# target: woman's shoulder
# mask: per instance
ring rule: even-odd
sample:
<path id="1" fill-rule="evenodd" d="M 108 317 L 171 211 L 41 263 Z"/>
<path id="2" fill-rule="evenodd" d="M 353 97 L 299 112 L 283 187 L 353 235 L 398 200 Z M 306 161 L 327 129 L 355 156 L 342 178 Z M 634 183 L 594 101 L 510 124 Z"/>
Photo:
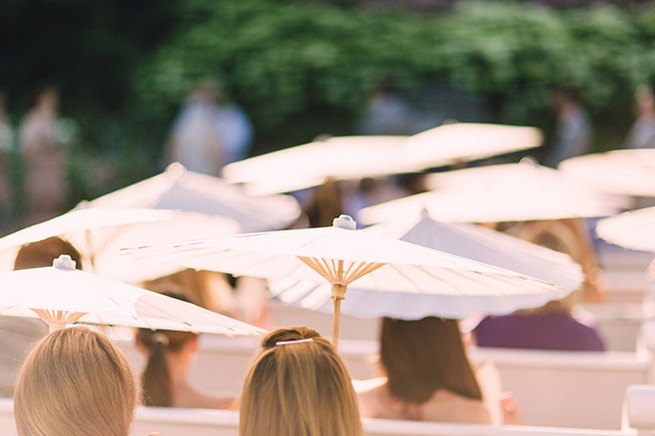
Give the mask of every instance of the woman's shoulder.
<path id="1" fill-rule="evenodd" d="M 193 408 L 217 409 L 238 410 L 238 398 L 228 395 L 220 397 L 216 396 L 213 396 L 190 389 L 189 391 L 183 392 L 178 392 L 174 407 Z"/>
<path id="2" fill-rule="evenodd" d="M 359 407 L 361 416 L 373 418 L 386 418 L 385 407 L 381 403 L 381 396 L 386 388 L 386 378 L 381 377 L 364 380 L 353 380 L 353 386 L 358 398 Z"/>
<path id="3" fill-rule="evenodd" d="M 428 401 L 421 405 L 423 419 L 432 421 L 451 422 L 481 424 L 491 424 L 491 418 L 490 413 L 483 401 L 465 397 L 446 389 L 438 389 L 431 397 Z"/>
<path id="4" fill-rule="evenodd" d="M 361 416 L 373 418 L 392 419 L 403 419 L 458 423 L 491 424 L 491 415 L 483 401 L 465 397 L 445 389 L 436 390 L 427 402 L 421 403 L 406 402 L 395 398 L 387 391 L 386 378 L 379 378 L 362 381 L 358 381 L 354 383 L 358 397 Z"/>

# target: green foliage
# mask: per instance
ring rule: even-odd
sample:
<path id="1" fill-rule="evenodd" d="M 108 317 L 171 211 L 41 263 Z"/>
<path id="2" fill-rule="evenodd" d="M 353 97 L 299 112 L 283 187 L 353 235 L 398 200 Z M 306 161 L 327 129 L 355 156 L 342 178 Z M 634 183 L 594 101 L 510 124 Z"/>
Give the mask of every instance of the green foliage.
<path id="1" fill-rule="evenodd" d="M 459 1 L 455 10 L 446 14 L 410 12 L 396 9 L 358 8 L 355 2 L 318 2 L 302 0 L 173 0 L 165 2 L 142 0 L 130 2 L 69 0 L 8 0 L 1 5 L 0 26 L 4 31 L 0 47 L 0 87 L 7 90 L 14 121 L 25 111 L 30 87 L 46 79 L 61 87 L 62 113 L 77 120 L 81 136 L 70 168 L 74 184 L 73 201 L 98 194 L 150 175 L 161 168 L 161 151 L 173 118 L 193 81 L 209 76 L 221 81 L 226 96 L 243 106 L 255 124 L 255 153 L 300 144 L 322 133 L 353 134 L 373 88 L 383 79 L 393 78 L 400 87 L 409 90 L 432 84 L 449 84 L 474 94 L 484 105 L 491 122 L 536 125 L 548 132 L 552 122 L 550 88 L 561 83 L 578 86 L 596 125 L 596 149 L 618 148 L 632 119 L 632 99 L 635 86 L 655 76 L 655 7 L 626 10 L 606 5 L 572 10 L 554 10 L 526 2 Z M 97 178 L 87 168 L 111 166 L 116 167 L 110 177 Z"/>
<path id="2" fill-rule="evenodd" d="M 9 96 L 9 107 L 23 114 L 29 107 L 36 88 L 50 82 L 60 88 L 62 97 L 62 110 L 69 115 L 76 115 L 91 110 L 112 113 L 120 112 L 129 104 L 132 76 L 148 53 L 179 29 L 177 25 L 180 0 L 137 0 L 129 1 L 103 0 L 3 0 L 0 4 L 0 27 L 2 35 L 0 41 L 0 86 Z"/>
<path id="3" fill-rule="evenodd" d="M 654 72 L 655 12 L 649 10 L 633 13 L 607 6 L 570 11 L 556 11 L 524 3 L 486 2 L 459 2 L 457 10 L 449 14 L 418 14 L 400 11 L 344 9 L 326 4 L 296 1 L 247 0 L 214 2 L 197 0 L 189 2 L 184 16 L 192 25 L 160 49 L 149 65 L 141 71 L 136 82 L 145 105 L 156 117 L 173 114 L 192 81 L 209 74 L 221 80 L 228 95 L 244 106 L 255 122 L 259 151 L 300 143 L 326 131 L 332 133 L 353 132 L 370 92 L 381 79 L 393 77 L 404 89 L 431 83 L 448 83 L 475 94 L 484 102 L 492 121 L 516 124 L 533 124 L 547 129 L 550 115 L 550 87 L 562 83 L 579 86 L 588 107 L 599 124 L 622 134 L 630 123 L 632 93 L 635 86 Z M 307 131 L 298 125 L 298 119 L 317 130 Z"/>

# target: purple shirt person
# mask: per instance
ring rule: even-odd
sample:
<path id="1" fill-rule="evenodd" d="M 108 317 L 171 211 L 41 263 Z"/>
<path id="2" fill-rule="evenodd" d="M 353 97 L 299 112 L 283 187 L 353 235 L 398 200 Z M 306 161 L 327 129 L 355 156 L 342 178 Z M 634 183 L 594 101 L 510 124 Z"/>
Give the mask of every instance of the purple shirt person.
<path id="1" fill-rule="evenodd" d="M 526 349 L 576 351 L 604 351 L 604 342 L 593 328 L 577 320 L 567 313 L 562 311 L 553 312 L 532 314 L 515 314 L 494 317 L 490 316 L 483 319 L 473 331 L 478 345 L 482 347 L 519 348 Z"/>

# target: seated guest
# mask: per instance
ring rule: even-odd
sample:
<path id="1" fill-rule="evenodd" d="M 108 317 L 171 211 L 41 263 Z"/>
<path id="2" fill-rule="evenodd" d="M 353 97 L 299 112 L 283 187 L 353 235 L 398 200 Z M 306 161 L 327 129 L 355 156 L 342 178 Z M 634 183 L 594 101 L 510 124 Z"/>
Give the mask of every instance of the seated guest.
<path id="1" fill-rule="evenodd" d="M 519 311 L 509 315 L 495 317 L 491 316 L 486 317 L 473 329 L 473 334 L 478 346 L 483 347 L 518 348 L 527 349 L 573 351 L 604 351 L 604 343 L 597 331 L 590 325 L 586 324 L 572 316 L 568 298 L 551 302 L 537 309 Z"/>
<path id="2" fill-rule="evenodd" d="M 566 220 L 547 220 L 517 223 L 512 231 L 520 238 L 569 255 L 573 261 L 579 263 L 584 274 L 584 280 L 580 288 L 561 300 L 552 301 L 539 308 L 519 311 L 509 315 L 484 318 L 472 332 L 479 347 L 522 348 L 548 350 L 577 351 L 603 351 L 605 348 L 603 339 L 594 327 L 592 317 L 584 314 L 580 307 L 581 302 L 601 303 L 605 300 L 606 292 L 601 271 L 597 264 L 596 258 L 588 232 L 581 221 L 576 219 Z"/>
<path id="3" fill-rule="evenodd" d="M 142 399 L 143 404 L 148 406 L 167 407 L 228 409 L 236 407 L 235 398 L 231 397 L 215 397 L 199 392 L 190 385 L 187 378 L 189 367 L 196 355 L 198 344 L 198 335 L 190 332 L 180 331 L 139 329 L 136 335 L 136 345 L 139 350 L 147 354 L 148 360 L 141 377 Z M 166 292 L 162 294 L 185 301 L 189 301 L 181 295 Z"/>
<path id="4" fill-rule="evenodd" d="M 341 359 L 329 342 L 313 330 L 303 327 L 277 329 L 262 340 L 263 349 L 251 365 L 246 376 L 241 399 L 239 431 L 240 436 L 359 436 L 363 435 L 356 397 L 349 375 Z"/>
<path id="5" fill-rule="evenodd" d="M 383 318 L 380 345 L 380 361 L 385 377 L 364 382 L 358 390 L 360 409 L 362 416 L 374 418 L 486 424 L 491 424 L 491 414 L 484 403 L 481 389 L 473 369 L 469 362 L 457 321 L 432 317 L 414 321 L 387 318 Z M 506 423 L 516 423 L 516 408 L 508 403 L 506 412 L 514 414 L 511 421 L 506 415 Z"/>
<path id="6" fill-rule="evenodd" d="M 136 402 L 136 387 L 130 365 L 125 357 L 111 341 L 102 335 L 82 327 L 73 327 L 53 332 L 42 339 L 29 354 L 18 375 L 14 397 L 14 415 L 19 436 L 87 436 L 91 435 L 128 436 Z"/>
<path id="7" fill-rule="evenodd" d="M 48 334 L 48 327 L 42 320 L 7 316 L 0 316 L 0 355 L 0 397 L 11 397 L 13 392 L 15 377 L 20 365 L 27 354 L 29 347 Z M 52 266 L 53 260 L 63 254 L 69 255 L 76 263 L 76 268 L 81 269 L 81 255 L 70 243 L 58 237 L 51 237 L 46 239 L 21 246 L 14 261 L 14 270 L 21 270 L 25 269 Z"/>

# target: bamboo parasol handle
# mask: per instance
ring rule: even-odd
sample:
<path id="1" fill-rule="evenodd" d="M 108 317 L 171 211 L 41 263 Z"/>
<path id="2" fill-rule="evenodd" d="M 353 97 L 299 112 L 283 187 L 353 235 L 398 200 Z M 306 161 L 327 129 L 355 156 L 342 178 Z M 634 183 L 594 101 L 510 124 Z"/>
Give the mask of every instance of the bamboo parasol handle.
<path id="1" fill-rule="evenodd" d="M 334 283 L 332 285 L 333 315 L 333 325 L 332 344 L 338 352 L 339 329 L 340 325 L 340 302 L 344 299 L 346 290 L 346 286 L 342 284 Z"/>

